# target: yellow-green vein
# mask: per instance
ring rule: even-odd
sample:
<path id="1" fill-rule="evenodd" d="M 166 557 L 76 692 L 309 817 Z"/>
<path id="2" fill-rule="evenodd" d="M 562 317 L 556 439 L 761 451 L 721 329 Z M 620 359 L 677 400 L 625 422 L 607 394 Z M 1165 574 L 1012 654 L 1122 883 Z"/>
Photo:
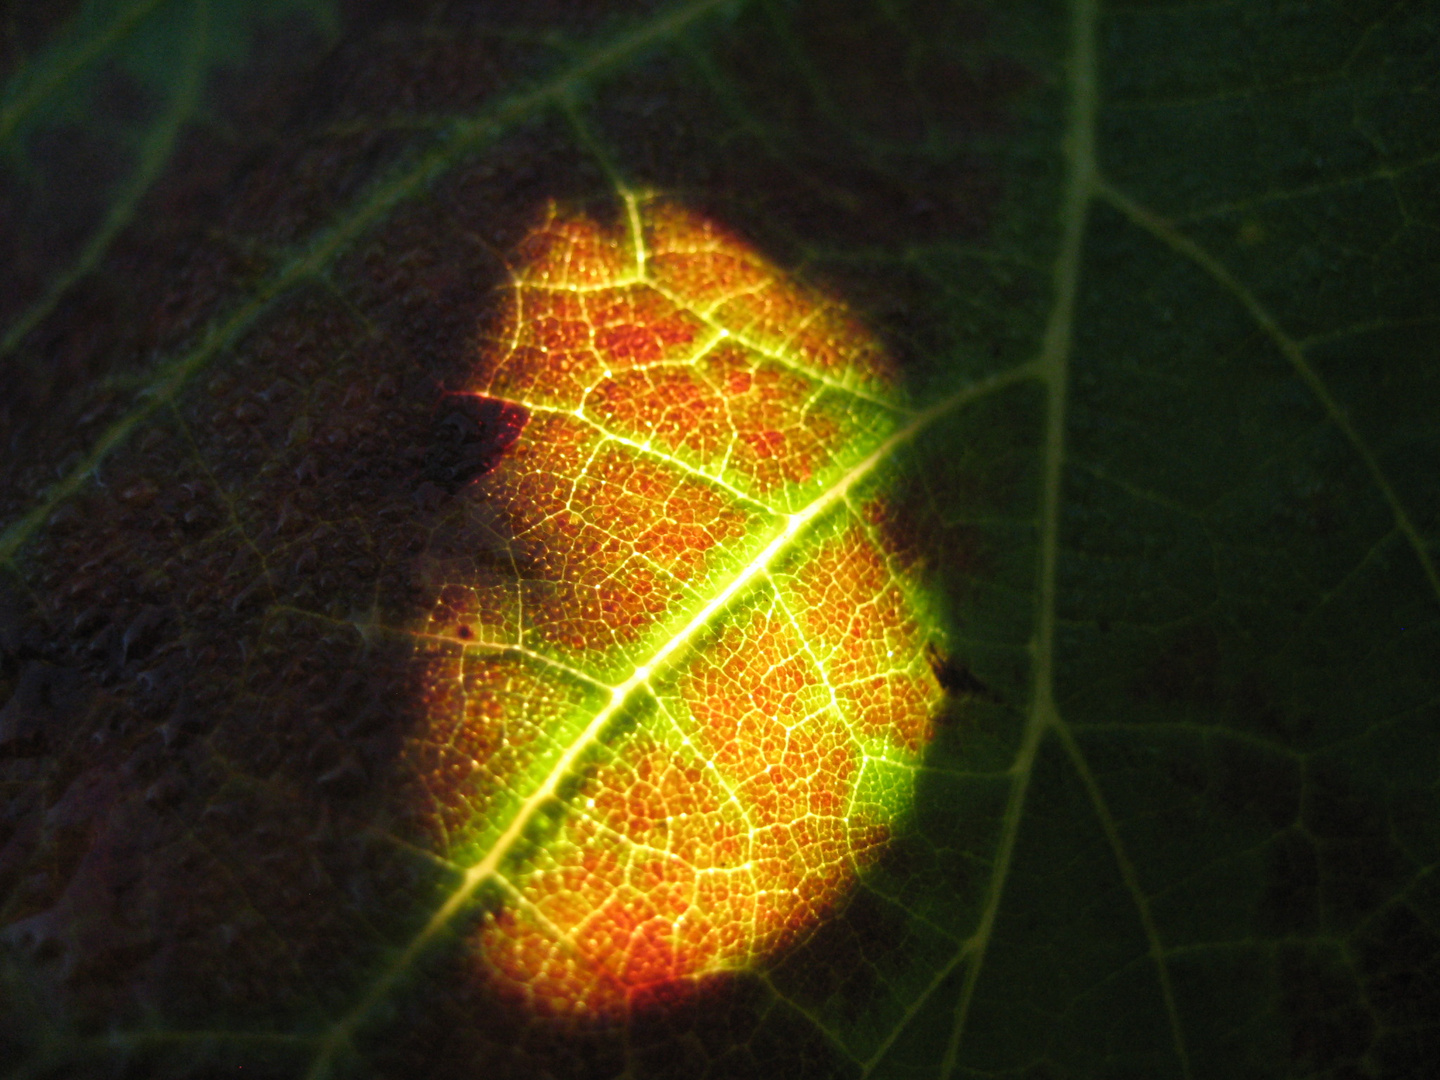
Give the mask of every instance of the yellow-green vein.
<path id="1" fill-rule="evenodd" d="M 608 700 L 557 757 L 544 777 L 526 794 L 503 829 L 481 857 L 465 871 L 463 880 L 377 977 L 353 1007 L 323 1037 L 308 1076 L 313 1080 L 328 1075 L 334 1058 L 349 1045 L 352 1036 L 424 952 L 466 908 L 483 887 L 497 875 L 539 814 L 558 797 L 563 783 L 580 767 L 586 753 L 597 745 L 611 725 L 638 695 L 651 692 L 651 678 L 669 667 L 703 633 L 766 578 L 771 568 L 833 510 L 844 508 L 848 494 L 937 421 L 970 402 L 1033 375 L 1033 369 L 1025 365 L 971 385 L 928 408 L 883 441 L 804 508 L 786 516 L 759 553 L 724 584 L 643 662 L 635 666 L 628 677 L 611 687 Z"/>

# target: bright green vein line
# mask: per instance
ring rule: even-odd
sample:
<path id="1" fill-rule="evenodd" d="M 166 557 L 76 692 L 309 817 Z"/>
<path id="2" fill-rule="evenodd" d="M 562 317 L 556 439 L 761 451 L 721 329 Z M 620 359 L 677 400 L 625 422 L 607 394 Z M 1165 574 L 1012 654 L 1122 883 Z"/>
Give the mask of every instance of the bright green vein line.
<path id="1" fill-rule="evenodd" d="M 595 746 L 610 723 L 647 686 L 652 676 L 664 669 L 758 580 L 819 520 L 844 503 L 847 495 L 903 447 L 941 418 L 971 401 L 1037 374 L 1033 366 L 1025 365 L 977 382 L 921 412 L 886 439 L 803 509 L 787 516 L 764 548 L 643 663 L 636 666 L 628 677 L 611 688 L 609 700 L 561 754 L 547 774 L 524 799 L 505 828 L 483 856 L 467 870 L 461 883 L 382 973 L 352 1011 L 336 1023 L 325 1038 L 309 1075 L 315 1079 L 325 1074 L 330 1060 L 349 1040 L 352 1033 L 407 972 L 423 949 L 442 932 L 484 884 L 493 879 L 541 810 L 556 796 L 564 780 L 573 774 L 586 751 Z"/>
<path id="2" fill-rule="evenodd" d="M 1096 192 L 1133 223 L 1197 265 L 1207 273 L 1239 302 L 1285 357 L 1366 467 L 1392 514 L 1398 530 L 1406 537 L 1436 598 L 1440 601 L 1440 574 L 1419 531 L 1382 469 L 1378 460 L 1346 412 L 1310 363 L 1300 343 L 1286 332 L 1253 292 L 1218 259 L 1159 215 L 1140 204 L 1102 179 L 1097 177 Z"/>
<path id="3" fill-rule="evenodd" d="M 55 508 L 79 489 L 100 463 L 159 408 L 169 403 L 198 371 L 256 320 L 273 302 L 298 283 L 321 272 L 334 255 L 397 205 L 455 163 L 458 159 L 519 120 L 563 100 L 583 83 L 644 49 L 676 35 L 712 11 L 733 4 L 736 0 L 695 0 L 601 46 L 570 65 L 553 80 L 505 100 L 477 118 L 456 121 L 439 144 L 398 176 L 374 186 L 341 222 L 320 233 L 308 249 L 285 264 L 245 302 L 210 327 L 198 344 L 166 365 L 128 413 L 113 423 L 76 467 L 43 495 L 36 506 L 0 533 L 0 563 L 9 563 Z"/>
<path id="4" fill-rule="evenodd" d="M 96 267 L 115 238 L 131 220 L 137 205 L 169 159 L 176 138 L 186 119 L 195 111 L 200 91 L 200 78 L 209 41 L 210 0 L 194 0 L 194 23 L 189 52 L 184 62 L 169 108 L 143 142 L 135 169 L 117 192 L 115 200 L 100 226 L 71 266 L 54 280 L 42 298 L 27 310 L 6 332 L 0 343 L 0 360 L 9 355 L 29 332 L 50 313 L 73 285 Z"/>
<path id="5" fill-rule="evenodd" d="M 40 75 L 28 89 L 19 94 L 15 102 L 0 112 L 0 146 L 7 141 L 24 118 L 48 96 L 107 50 L 127 37 L 141 21 L 166 0 L 142 0 L 120 13 L 113 22 L 94 37 L 78 46 L 67 56 L 61 56 L 50 70 Z"/>

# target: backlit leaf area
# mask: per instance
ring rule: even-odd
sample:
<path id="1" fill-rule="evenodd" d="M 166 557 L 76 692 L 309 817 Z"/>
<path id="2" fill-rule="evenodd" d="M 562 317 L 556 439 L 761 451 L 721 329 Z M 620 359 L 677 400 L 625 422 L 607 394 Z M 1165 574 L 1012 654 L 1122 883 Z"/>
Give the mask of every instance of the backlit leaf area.
<path id="1" fill-rule="evenodd" d="M 16 1077 L 850 1078 L 1425 1078 L 1440 1058 L 1440 772 L 1440 389 L 1436 330 L 1440 23 L 1435 3 L 963 3 L 934 0 L 333 3 L 89 0 L 9 6 L 0 18 L 0 1070 Z"/>
<path id="2" fill-rule="evenodd" d="M 908 802 L 941 691 L 927 657 L 924 603 L 898 558 L 874 484 L 897 448 L 931 420 L 895 405 L 886 356 L 851 316 L 790 285 L 736 240 L 679 207 L 629 197 L 624 238 L 557 210 L 527 238 L 502 322 L 490 331 L 475 384 L 483 402 L 503 408 L 520 432 L 495 469 L 468 492 L 480 520 L 492 515 L 478 579 L 446 585 L 426 632 L 459 648 L 434 674 L 435 735 L 425 785 L 449 845 L 466 858 L 466 881 L 496 894 L 479 946 L 508 988 L 542 1012 L 625 1014 L 636 1002 L 728 968 L 745 967 L 805 934 L 842 899 Z"/>

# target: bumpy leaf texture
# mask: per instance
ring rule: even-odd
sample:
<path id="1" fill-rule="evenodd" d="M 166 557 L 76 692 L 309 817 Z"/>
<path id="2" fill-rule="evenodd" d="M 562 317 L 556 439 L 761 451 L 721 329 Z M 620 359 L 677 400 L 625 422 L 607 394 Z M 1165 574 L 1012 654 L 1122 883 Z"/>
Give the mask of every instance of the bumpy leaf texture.
<path id="1" fill-rule="evenodd" d="M 0 1071 L 8 1076 L 965 1077 L 1427 1077 L 1440 1057 L 1440 331 L 1440 10 L 1432 0 L 1209 4 L 738 0 L 667 3 L 77 0 L 7 5 L 0 31 Z"/>

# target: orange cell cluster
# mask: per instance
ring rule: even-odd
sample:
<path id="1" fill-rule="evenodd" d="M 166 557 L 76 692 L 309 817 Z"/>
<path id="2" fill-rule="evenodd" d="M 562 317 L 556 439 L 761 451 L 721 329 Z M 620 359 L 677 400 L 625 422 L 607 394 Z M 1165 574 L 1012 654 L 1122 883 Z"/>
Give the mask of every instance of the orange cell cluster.
<path id="1" fill-rule="evenodd" d="M 814 928 L 875 856 L 903 807 L 939 693 L 923 656 L 927 635 L 914 590 L 866 516 L 872 501 L 850 491 L 854 475 L 901 417 L 882 349 L 840 305 L 787 278 L 733 234 L 669 202 L 636 203 L 631 227 L 552 208 L 522 247 L 498 317 L 484 339 L 473 392 L 526 410 L 530 420 L 504 458 L 466 492 L 496 551 L 483 577 L 441 587 L 425 632 L 434 652 L 429 730 L 412 754 L 439 845 L 471 866 L 488 866 L 492 908 L 477 933 L 494 985 L 544 1016 L 615 1017 L 657 991 L 760 963 Z"/>
<path id="2" fill-rule="evenodd" d="M 888 355 L 863 324 L 838 303 L 801 286 L 723 228 L 675 203 L 660 203 L 651 208 L 646 221 L 647 266 L 658 288 L 689 306 L 707 311 L 732 330 L 766 349 L 784 352 L 791 361 L 821 375 L 843 378 L 868 389 L 884 392 L 895 376 Z"/>

